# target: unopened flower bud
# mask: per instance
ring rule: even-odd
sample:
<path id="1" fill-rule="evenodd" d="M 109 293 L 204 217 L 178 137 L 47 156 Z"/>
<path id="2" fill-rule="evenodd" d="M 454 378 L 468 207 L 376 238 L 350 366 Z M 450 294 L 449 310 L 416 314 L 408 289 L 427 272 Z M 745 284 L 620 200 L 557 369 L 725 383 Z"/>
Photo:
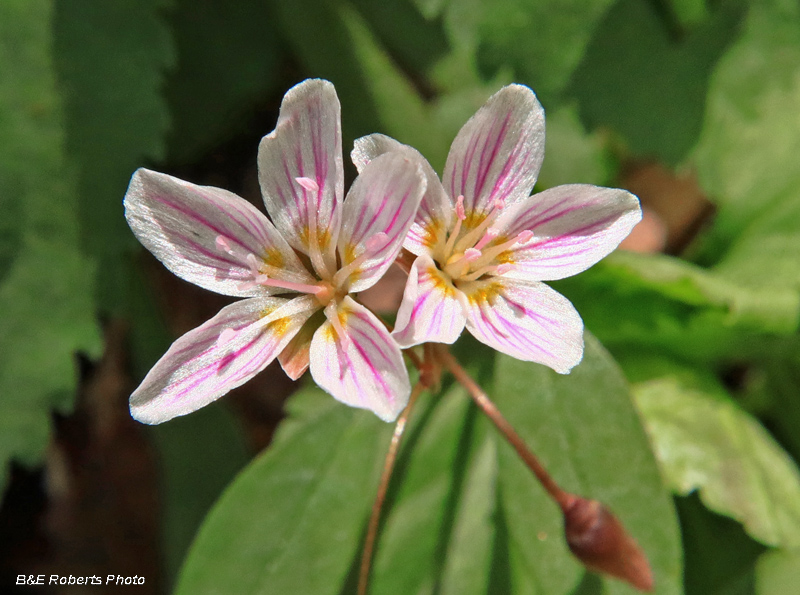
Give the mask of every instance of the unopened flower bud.
<path id="1" fill-rule="evenodd" d="M 633 538 L 627 532 L 620 521 L 604 506 L 598 501 L 575 497 L 574 501 L 564 508 L 564 515 L 566 540 L 572 553 L 590 570 L 607 574 L 627 582 L 641 591 L 652 592 L 654 585 L 653 576 L 646 556 Z"/>

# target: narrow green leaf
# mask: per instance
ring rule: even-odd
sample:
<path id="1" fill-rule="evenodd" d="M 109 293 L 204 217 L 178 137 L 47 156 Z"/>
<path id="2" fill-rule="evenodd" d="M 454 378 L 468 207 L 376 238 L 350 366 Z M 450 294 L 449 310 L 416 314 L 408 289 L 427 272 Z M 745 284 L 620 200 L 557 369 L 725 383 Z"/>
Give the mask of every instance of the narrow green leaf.
<path id="1" fill-rule="evenodd" d="M 480 445 L 467 473 L 462 497 L 454 524 L 452 539 L 446 555 L 442 579 L 441 595 L 464 595 L 490 593 L 494 587 L 491 581 L 492 544 L 495 533 L 495 513 L 497 464 L 496 441 L 493 436 L 488 436 Z"/>
<path id="2" fill-rule="evenodd" d="M 268 594 L 295 593 L 334 594 L 338 592 L 357 551 L 364 522 L 374 495 L 381 464 L 391 429 L 369 412 L 344 407 L 318 389 L 310 387 L 293 396 L 290 404 L 289 419 L 280 429 L 271 447 L 248 466 L 227 489 L 206 519 L 184 565 L 176 592 L 194 595 L 206 593 Z"/>
<path id="3" fill-rule="evenodd" d="M 671 500 L 662 485 L 657 467 L 625 381 L 615 363 L 592 336 L 587 335 L 584 359 L 569 375 L 560 376 L 542 366 L 518 361 L 504 356 L 498 358 L 493 396 L 498 406 L 565 490 L 602 501 L 615 512 L 646 553 L 654 571 L 657 594 L 682 593 L 680 543 L 675 515 Z M 580 566 L 569 558 L 564 546 L 559 512 L 508 445 L 500 445 L 499 490 L 508 519 L 514 593 L 570 593 L 582 574 Z M 610 579 L 604 580 L 606 593 L 634 593 L 633 589 Z"/>
<path id="4" fill-rule="evenodd" d="M 800 583 L 800 552 L 793 552 L 781 550 L 777 550 L 763 554 L 756 565 L 756 595 L 785 595 L 794 591 Z"/>
<path id="5" fill-rule="evenodd" d="M 74 180 L 64 155 L 63 113 L 54 75 L 52 38 L 53 6 L 49 0 L 10 0 L 0 4 L 0 134 L 0 203 L 4 209 L 0 226 L 0 353 L 4 354 L 0 362 L 0 494 L 3 490 L 9 460 L 13 458 L 27 464 L 38 464 L 48 443 L 52 410 L 68 411 L 71 407 L 77 379 L 76 353 L 81 350 L 92 356 L 100 355 L 101 341 L 94 316 L 94 264 L 79 251 Z"/>
<path id="6" fill-rule="evenodd" d="M 678 494 L 685 495 L 697 489 L 707 508 L 740 521 L 752 537 L 768 545 L 787 547 L 800 547 L 800 473 L 792 460 L 759 423 L 729 399 L 724 388 L 708 373 L 662 362 L 642 380 L 634 383 L 633 390 L 659 460 L 665 481 Z M 638 362 L 639 367 L 646 366 L 647 362 Z"/>
<path id="7" fill-rule="evenodd" d="M 468 414 L 469 402 L 461 390 L 452 390 L 444 395 L 426 414 L 419 416 L 407 440 L 393 481 L 397 491 L 387 503 L 388 514 L 380 536 L 371 591 L 375 595 L 386 594 L 431 592 L 439 579 L 443 559 L 453 526 L 455 511 L 462 497 L 461 488 L 470 448 L 474 414 Z"/>

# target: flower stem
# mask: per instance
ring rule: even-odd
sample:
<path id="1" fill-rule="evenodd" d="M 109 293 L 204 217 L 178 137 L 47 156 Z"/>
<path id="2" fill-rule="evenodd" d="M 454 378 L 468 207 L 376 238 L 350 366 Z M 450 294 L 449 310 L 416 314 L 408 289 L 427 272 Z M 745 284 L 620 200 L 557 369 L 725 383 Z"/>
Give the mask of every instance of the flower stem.
<path id="1" fill-rule="evenodd" d="M 563 512 L 569 510 L 578 497 L 565 491 L 556 483 L 536 456 L 529 449 L 523 440 L 488 397 L 483 389 L 478 385 L 445 347 L 439 347 L 436 351 L 436 357 L 451 373 L 460 384 L 465 388 L 472 399 L 494 424 L 516 451 L 554 501 L 559 505 Z"/>
<path id="2" fill-rule="evenodd" d="M 366 595 L 368 588 L 373 556 L 383 507 L 402 438 L 412 409 L 418 397 L 426 387 L 421 380 L 413 387 L 408 404 L 397 420 L 390 444 L 385 459 L 383 469 L 368 525 L 361 561 L 357 591 L 358 595 Z"/>

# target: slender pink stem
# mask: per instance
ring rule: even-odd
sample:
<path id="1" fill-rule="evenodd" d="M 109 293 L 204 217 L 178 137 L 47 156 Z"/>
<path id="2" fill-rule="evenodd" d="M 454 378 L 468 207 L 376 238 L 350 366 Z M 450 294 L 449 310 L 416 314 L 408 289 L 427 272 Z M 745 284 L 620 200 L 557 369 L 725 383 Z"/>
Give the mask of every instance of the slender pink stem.
<path id="1" fill-rule="evenodd" d="M 470 396 L 514 448 L 548 493 L 565 513 L 576 500 L 575 496 L 563 490 L 550 475 L 538 458 L 528 448 L 524 441 L 504 417 L 479 385 L 475 382 L 447 349 L 439 347 L 436 352 L 436 357 L 453 375 L 458 382 L 465 388 Z"/>

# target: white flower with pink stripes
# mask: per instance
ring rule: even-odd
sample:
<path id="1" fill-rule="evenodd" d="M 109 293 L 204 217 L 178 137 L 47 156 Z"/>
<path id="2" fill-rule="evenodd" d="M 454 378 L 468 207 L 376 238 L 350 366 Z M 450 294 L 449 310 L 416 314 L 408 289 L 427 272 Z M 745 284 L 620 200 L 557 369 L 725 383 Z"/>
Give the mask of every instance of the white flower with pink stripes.
<path id="1" fill-rule="evenodd" d="M 315 382 L 345 404 L 371 410 L 383 420 L 393 421 L 409 400 L 410 383 L 400 350 L 378 318 L 349 295 L 373 286 L 392 263 L 400 250 L 424 192 L 427 181 L 416 161 L 398 153 L 382 155 L 362 170 L 343 201 L 343 172 L 339 101 L 332 85 L 328 81 L 310 80 L 293 87 L 284 97 L 276 129 L 261 141 L 258 158 L 259 179 L 269 219 L 244 199 L 221 189 L 194 185 L 166 175 L 142 169 L 135 172 L 125 198 L 126 218 L 139 240 L 177 276 L 217 293 L 244 298 L 224 308 L 214 318 L 178 339 L 149 373 L 130 398 L 131 415 L 144 423 L 159 423 L 199 409 L 253 377 L 277 357 L 288 375 L 296 379 L 309 367 Z"/>
<path id="2" fill-rule="evenodd" d="M 544 112 L 532 90 L 520 85 L 509 85 L 498 92 L 462 127 L 451 148 L 441 180 L 417 151 L 381 134 L 357 139 L 352 158 L 361 172 L 387 152 L 400 152 L 421 162 L 428 180 L 427 189 L 404 247 L 418 257 L 412 265 L 393 335 L 403 348 L 426 342 L 454 343 L 465 327 L 481 342 L 515 358 L 542 363 L 565 374 L 580 361 L 583 351 L 583 323 L 570 301 L 541 282 L 560 279 L 583 271 L 611 252 L 642 217 L 638 199 L 626 191 L 586 185 L 564 185 L 530 196 L 544 156 Z"/>

